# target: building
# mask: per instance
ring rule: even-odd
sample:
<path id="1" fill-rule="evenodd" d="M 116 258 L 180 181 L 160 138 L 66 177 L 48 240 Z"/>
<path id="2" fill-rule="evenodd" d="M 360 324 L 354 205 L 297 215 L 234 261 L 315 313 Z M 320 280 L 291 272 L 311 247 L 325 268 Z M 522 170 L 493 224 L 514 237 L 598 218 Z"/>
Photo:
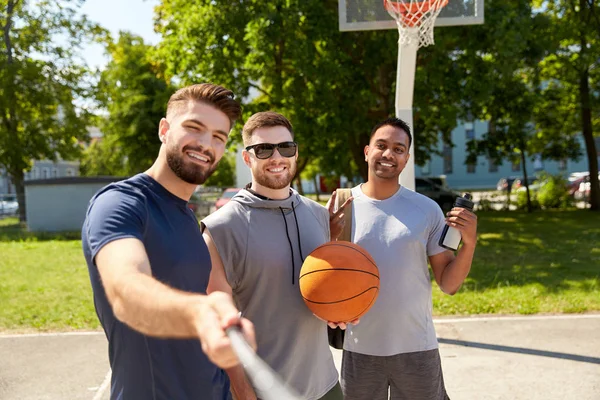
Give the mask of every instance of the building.
<path id="1" fill-rule="evenodd" d="M 451 133 L 451 140 L 455 147 L 449 146 L 440 141 L 439 148 L 441 155 L 432 155 L 431 159 L 422 167 L 415 166 L 415 175 L 424 177 L 445 175 L 448 186 L 458 189 L 493 189 L 501 178 L 509 176 L 522 176 L 522 169 L 520 164 L 513 164 L 507 161 L 498 165 L 486 157 L 482 156 L 478 157 L 477 163 L 473 165 L 465 165 L 468 141 L 472 139 L 481 139 L 488 130 L 488 121 L 476 121 L 476 122 L 459 124 Z M 529 155 L 526 166 L 528 174 L 532 176 L 542 171 L 552 174 L 561 174 L 565 176 L 573 172 L 584 171 L 588 170 L 587 158 L 583 154 L 579 161 L 566 160 L 562 161 L 545 160 L 538 156 Z M 583 137 L 579 137 L 581 148 L 585 149 Z M 596 138 L 596 147 L 600 148 L 600 138 Z M 418 132 L 416 132 L 414 140 L 418 142 Z"/>
<path id="2" fill-rule="evenodd" d="M 30 171 L 26 172 L 24 175 L 24 181 L 57 178 L 79 176 L 79 161 L 69 161 L 59 160 L 55 162 L 48 160 L 35 160 Z M 14 195 L 16 191 L 15 187 L 11 179 L 7 174 L 5 170 L 0 169 L 0 195 Z"/>
<path id="3" fill-rule="evenodd" d="M 37 160 L 33 161 L 33 165 L 30 171 L 26 172 L 23 177 L 25 181 L 71 177 L 79 176 L 79 161 L 67 161 L 58 159 L 56 162 L 49 160 Z M 14 195 L 16 191 L 15 186 L 5 170 L 0 167 L 0 196 L 7 195 Z M 102 139 L 102 134 L 97 127 L 92 127 L 87 130 L 90 138 L 90 144 Z M 83 145 L 88 146 L 87 143 Z"/>

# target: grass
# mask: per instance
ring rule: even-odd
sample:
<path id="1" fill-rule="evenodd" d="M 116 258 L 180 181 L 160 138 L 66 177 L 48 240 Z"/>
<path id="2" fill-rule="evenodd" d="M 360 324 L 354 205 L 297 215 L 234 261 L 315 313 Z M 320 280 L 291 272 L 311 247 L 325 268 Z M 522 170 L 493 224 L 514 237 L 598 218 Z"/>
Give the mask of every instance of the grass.
<path id="1" fill-rule="evenodd" d="M 480 213 L 478 243 L 472 270 L 459 292 L 453 296 L 444 295 L 435 284 L 433 294 L 434 314 L 439 315 L 476 314 L 498 314 L 575 313 L 600 310 L 600 214 L 582 210 L 566 211 L 548 211 L 529 214 L 522 212 L 496 212 Z"/>
<path id="2" fill-rule="evenodd" d="M 45 234 L 35 234 L 24 230 L 15 218 L 0 220 L 0 290 L 0 331 L 15 330 L 38 330 L 42 331 L 53 330 L 94 329 L 100 327 L 95 314 L 87 270 L 81 248 L 81 242 L 77 233 Z"/>
<path id="3" fill-rule="evenodd" d="M 433 297 L 434 315 L 568 313 L 600 311 L 600 214 L 582 210 L 538 212 L 531 214 L 519 212 L 479 212 L 479 241 L 472 270 L 464 285 L 455 296 L 443 295 L 434 283 Z M 0 220 L 0 324 L 0 331 L 96 329 L 99 325 L 94 310 L 90 285 L 78 233 L 54 234 L 35 234 L 25 231 L 13 218 Z"/>

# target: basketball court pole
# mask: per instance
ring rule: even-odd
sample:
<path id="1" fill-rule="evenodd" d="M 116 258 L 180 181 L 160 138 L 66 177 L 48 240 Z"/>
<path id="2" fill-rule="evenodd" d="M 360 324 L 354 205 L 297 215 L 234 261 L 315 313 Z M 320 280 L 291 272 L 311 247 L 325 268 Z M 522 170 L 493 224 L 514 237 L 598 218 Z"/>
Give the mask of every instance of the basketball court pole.
<path id="1" fill-rule="evenodd" d="M 414 145 L 416 138 L 413 122 L 413 112 L 412 108 L 416 67 L 416 59 L 418 47 L 418 40 L 416 43 L 402 44 L 399 40 L 398 45 L 398 55 L 395 98 L 395 110 L 396 116 L 406 122 L 410 126 L 412 137 L 412 143 L 410 147 L 410 157 L 402 173 L 400 174 L 399 181 L 401 185 L 413 190 L 415 189 L 415 166 Z"/>

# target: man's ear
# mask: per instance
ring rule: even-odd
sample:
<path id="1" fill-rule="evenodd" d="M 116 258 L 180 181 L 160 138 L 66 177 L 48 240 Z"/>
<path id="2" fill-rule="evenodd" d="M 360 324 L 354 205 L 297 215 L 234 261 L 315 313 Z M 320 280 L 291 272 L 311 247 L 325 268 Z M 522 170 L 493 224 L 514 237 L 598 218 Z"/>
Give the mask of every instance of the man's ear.
<path id="1" fill-rule="evenodd" d="M 242 153 L 243 160 L 245 164 L 249 167 L 251 167 L 250 162 L 250 155 L 248 151 L 247 150 L 243 150 Z"/>
<path id="2" fill-rule="evenodd" d="M 365 162 L 369 161 L 368 160 L 368 153 L 370 149 L 368 144 L 364 148 Z"/>
<path id="3" fill-rule="evenodd" d="M 163 144 L 166 143 L 166 137 L 168 133 L 170 126 L 166 119 L 162 118 L 160 121 L 159 125 L 159 129 L 158 133 L 159 139 Z"/>

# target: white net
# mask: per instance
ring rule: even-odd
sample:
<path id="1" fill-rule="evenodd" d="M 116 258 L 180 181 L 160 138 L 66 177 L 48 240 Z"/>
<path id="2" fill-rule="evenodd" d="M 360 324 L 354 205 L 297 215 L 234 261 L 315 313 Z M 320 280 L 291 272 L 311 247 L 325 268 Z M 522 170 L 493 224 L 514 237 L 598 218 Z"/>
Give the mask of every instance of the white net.
<path id="1" fill-rule="evenodd" d="M 399 39 L 400 45 L 416 45 L 420 48 L 434 44 L 434 34 L 433 30 L 436 19 L 443 7 L 447 5 L 448 0 L 402 0 L 398 1 L 384 0 L 384 6 L 389 13 L 396 21 L 400 35 Z"/>

